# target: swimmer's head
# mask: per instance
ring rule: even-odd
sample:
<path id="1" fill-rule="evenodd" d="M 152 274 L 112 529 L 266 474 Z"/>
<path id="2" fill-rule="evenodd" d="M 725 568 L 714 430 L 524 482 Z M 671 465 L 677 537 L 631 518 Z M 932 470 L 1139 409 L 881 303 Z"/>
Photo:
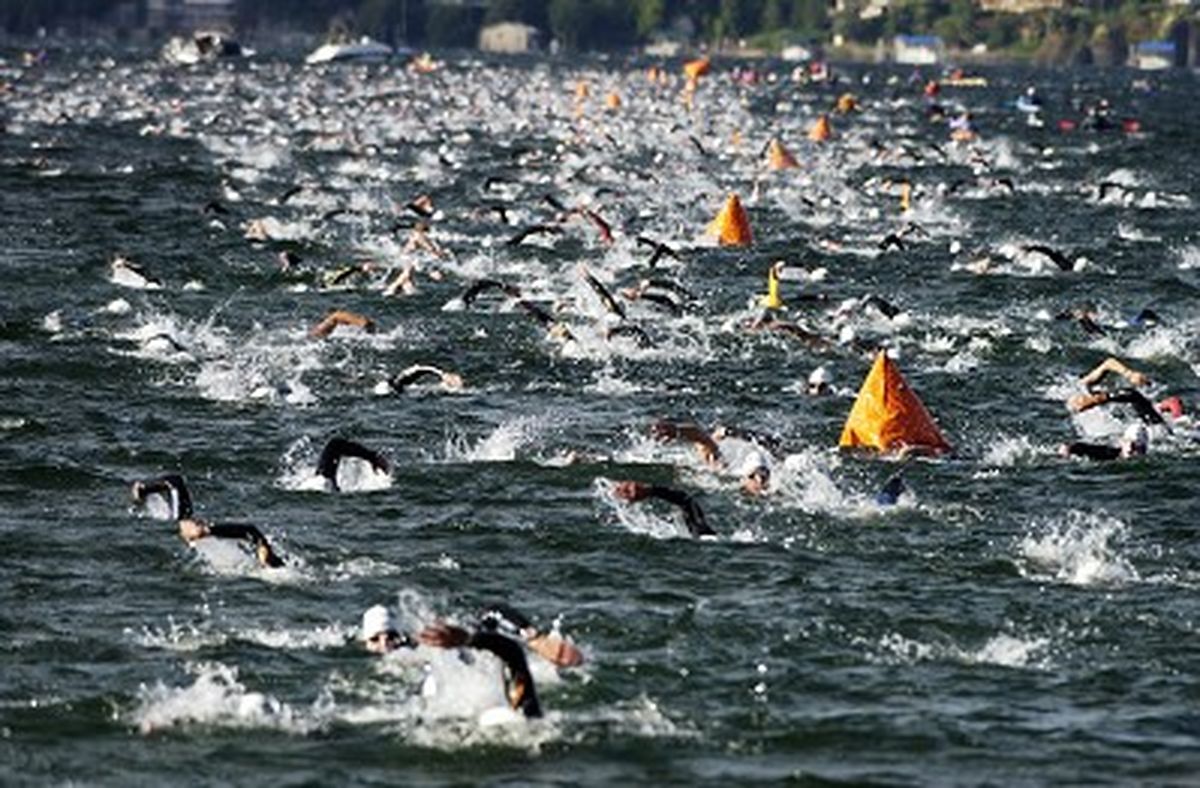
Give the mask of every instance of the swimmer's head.
<path id="1" fill-rule="evenodd" d="M 1123 434 L 1120 443 L 1121 457 L 1141 456 L 1147 453 L 1149 437 L 1145 426 L 1141 424 L 1129 425 Z"/>
<path id="2" fill-rule="evenodd" d="M 825 394 L 829 392 L 832 377 L 827 368 L 823 366 L 819 366 L 810 373 L 807 382 L 807 393 L 811 396 L 816 396 Z"/>
<path id="3" fill-rule="evenodd" d="M 756 495 L 760 495 L 765 493 L 770 482 L 770 468 L 764 456 L 757 451 L 751 451 L 740 464 L 738 474 L 742 478 L 741 486 L 745 492 Z"/>
<path id="4" fill-rule="evenodd" d="M 377 654 L 385 654 L 407 644 L 406 639 L 399 631 L 394 618 L 388 608 L 382 605 L 376 605 L 366 610 L 362 618 L 362 639 L 367 650 Z"/>

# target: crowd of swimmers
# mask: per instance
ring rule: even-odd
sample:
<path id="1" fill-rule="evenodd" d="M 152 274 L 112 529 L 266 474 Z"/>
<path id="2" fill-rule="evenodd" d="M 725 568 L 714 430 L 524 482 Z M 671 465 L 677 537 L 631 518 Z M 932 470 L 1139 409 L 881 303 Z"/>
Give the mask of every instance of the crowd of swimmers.
<path id="1" fill-rule="evenodd" d="M 380 655 L 421 647 L 482 650 L 493 654 L 503 667 L 505 695 L 511 708 L 527 717 L 540 717 L 542 709 L 529 664 L 531 656 L 561 668 L 581 665 L 584 655 L 568 640 L 534 626 L 525 615 L 506 604 L 489 605 L 469 627 L 435 620 L 414 633 L 403 630 L 391 609 L 379 604 L 362 614 L 360 638 L 365 651 Z M 1147 376 L 1110 357 L 1080 379 L 1085 392 L 1069 398 L 1068 409 L 1075 414 L 1103 406 L 1129 406 L 1137 420 L 1127 425 L 1116 445 L 1079 441 L 1062 444 L 1061 455 L 1105 461 L 1146 455 L 1153 430 L 1169 431 L 1183 416 L 1183 402 L 1173 395 L 1154 402 L 1142 392 L 1151 384 Z M 656 441 L 689 445 L 704 468 L 736 477 L 740 494 L 756 499 L 775 492 L 775 468 L 785 453 L 778 438 L 721 424 L 710 428 L 691 421 L 659 419 L 648 428 Z M 660 260 L 680 257 L 679 251 L 663 242 L 640 235 L 637 247 L 649 249 L 648 273 L 634 285 L 610 289 L 582 264 L 577 272 L 608 318 L 603 335 L 607 340 L 631 340 L 646 348 L 655 344 L 648 332 L 626 320 L 628 307 L 635 302 L 678 316 L 694 308 L 696 296 L 683 284 L 655 269 Z M 276 569 L 285 563 L 260 528 L 250 524 L 209 522 L 196 516 L 190 492 L 182 475 L 168 474 L 133 483 L 132 496 L 139 505 L 158 495 L 166 502 L 181 539 L 190 546 L 208 538 L 244 542 L 262 567 Z M 742 326 L 748 332 L 774 331 L 821 350 L 847 343 L 856 351 L 873 350 L 805 325 L 787 305 L 825 304 L 827 296 L 808 292 L 783 295 L 785 264 L 776 261 L 767 268 L 767 293 L 756 300 L 756 314 Z M 673 486 L 623 478 L 612 485 L 612 497 L 626 505 L 659 502 L 677 510 L 688 535 L 704 539 L 717 536 L 695 495 Z M 515 286 L 492 278 L 472 282 L 459 298 L 467 308 L 481 298 L 501 295 L 560 342 L 573 341 L 574 335 L 553 309 L 534 302 Z M 606 245 L 614 242 L 610 224 L 595 208 L 564 205 L 547 196 L 554 218 L 522 228 L 507 243 L 516 246 L 532 235 L 558 235 L 571 222 L 582 224 Z M 390 463 L 378 451 L 338 436 L 324 445 L 314 470 L 331 493 L 339 490 L 339 469 L 348 459 L 367 463 L 376 473 L 390 473 Z M 410 231 L 403 252 L 444 260 L 449 254 L 431 235 L 429 221 L 437 212 L 429 195 L 418 195 L 404 209 L 422 217 Z M 463 375 L 431 364 L 415 364 L 384 381 L 385 390 L 398 392 L 424 381 L 434 381 L 447 392 L 464 388 Z M 942 104 L 936 81 L 923 87 L 928 115 L 947 122 L 952 141 L 973 142 L 979 133 L 970 111 L 952 112 Z M 308 330 L 313 340 L 325 340 L 341 329 L 376 332 L 378 323 L 368 316 L 345 309 L 333 309 Z M 844 299 L 831 315 L 834 326 L 863 310 L 893 321 L 904 311 L 884 297 L 869 293 Z M 412 293 L 417 286 L 418 267 L 411 264 L 389 275 L 382 292 L 388 296 Z M 342 266 L 322 276 L 325 287 L 338 287 L 377 270 L 371 263 Z M 839 393 L 826 365 L 810 372 L 802 389 L 813 398 Z M 882 252 L 903 251 L 924 229 L 912 222 L 879 242 Z M 882 506 L 895 504 L 906 489 L 902 471 L 891 474 L 874 499 Z M 128 260 L 119 257 L 113 264 L 113 277 L 136 278 L 144 288 L 162 284 Z M 1064 271 L 1075 264 L 1057 250 L 1031 245 L 1024 251 L 1042 254 Z M 1086 123 L 1099 130 L 1109 123 L 1106 101 L 1088 108 Z M 1042 100 L 1031 87 L 1018 102 L 1018 109 L 1033 116 L 1043 111 Z M 824 143 L 833 135 L 828 114 L 821 114 L 809 138 Z M 857 98 L 844 93 L 829 114 L 848 115 L 860 110 Z M 1093 311 L 1066 315 L 1088 331 L 1102 331 Z M 269 240 L 269 227 L 251 222 L 246 232 L 249 239 Z M 911 183 L 881 184 L 881 188 L 899 187 L 906 212 L 913 195 Z M 286 273 L 298 264 L 293 254 L 283 253 L 279 264 Z M 1099 387 L 1112 374 L 1126 384 L 1112 389 Z M 791 156 L 777 146 L 772 155 L 785 162 Z M 901 457 L 922 447 L 908 445 L 897 452 Z M 749 84 L 757 78 L 745 71 L 740 77 Z M 436 269 L 428 272 L 431 279 L 441 279 Z"/>

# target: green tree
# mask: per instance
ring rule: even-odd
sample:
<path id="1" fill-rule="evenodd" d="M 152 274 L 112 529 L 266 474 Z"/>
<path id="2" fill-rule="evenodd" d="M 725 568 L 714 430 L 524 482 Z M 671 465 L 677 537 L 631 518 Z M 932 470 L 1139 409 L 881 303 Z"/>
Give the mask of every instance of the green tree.
<path id="1" fill-rule="evenodd" d="M 779 30 L 785 26 L 783 6 L 782 0 L 767 0 L 763 5 L 760 26 L 760 30 L 764 32 L 769 32 Z"/>
<path id="2" fill-rule="evenodd" d="M 636 22 L 636 30 L 639 36 L 645 38 L 664 25 L 666 12 L 666 0 L 634 0 L 634 14 Z"/>

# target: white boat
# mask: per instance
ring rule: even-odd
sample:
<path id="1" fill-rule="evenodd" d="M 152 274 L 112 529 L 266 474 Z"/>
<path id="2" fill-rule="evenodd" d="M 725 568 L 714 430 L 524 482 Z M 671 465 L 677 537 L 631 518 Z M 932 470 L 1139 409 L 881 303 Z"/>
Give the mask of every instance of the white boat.
<path id="1" fill-rule="evenodd" d="M 1134 49 L 1133 60 L 1133 65 L 1140 70 L 1165 70 L 1174 67 L 1176 60 L 1176 48 L 1174 42 L 1158 40 L 1159 41 L 1144 41 L 1137 44 Z"/>
<path id="2" fill-rule="evenodd" d="M 783 61 L 790 62 L 804 62 L 812 59 L 812 51 L 801 45 L 791 45 L 782 49 L 780 53 L 780 57 Z"/>
<path id="3" fill-rule="evenodd" d="M 372 61 L 376 62 L 389 59 L 393 54 L 393 48 L 364 35 L 359 41 L 344 43 L 327 43 L 321 46 L 307 56 L 305 60 L 306 64 L 311 65 L 344 61 Z"/>
<path id="4" fill-rule="evenodd" d="M 212 31 L 197 31 L 189 38 L 181 36 L 172 37 L 164 46 L 161 52 L 162 58 L 170 63 L 178 65 L 192 65 L 202 62 L 210 62 L 222 58 L 230 58 L 247 56 L 251 53 L 243 48 L 236 40 L 220 32 Z"/>

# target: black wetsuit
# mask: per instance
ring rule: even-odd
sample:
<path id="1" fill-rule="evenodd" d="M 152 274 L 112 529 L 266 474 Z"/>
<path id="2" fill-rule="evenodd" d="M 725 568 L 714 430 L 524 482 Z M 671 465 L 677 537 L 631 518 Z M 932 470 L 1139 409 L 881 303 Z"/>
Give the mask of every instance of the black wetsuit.
<path id="1" fill-rule="evenodd" d="M 1130 404 L 1134 409 L 1138 417 L 1147 425 L 1157 425 L 1166 423 L 1152 402 L 1137 390 L 1130 388 L 1124 388 L 1108 394 L 1105 400 L 1105 404 L 1116 403 Z"/>
<path id="2" fill-rule="evenodd" d="M 1067 455 L 1081 457 L 1096 461 L 1109 461 L 1121 458 L 1121 452 L 1119 448 L 1106 445 L 1081 442 L 1074 442 L 1067 445 L 1066 449 Z"/>
<path id="3" fill-rule="evenodd" d="M 535 687 L 522 646 L 513 639 L 492 631 L 478 631 L 472 634 L 466 645 L 471 648 L 486 650 L 496 655 L 506 666 L 506 693 L 511 706 L 529 718 L 541 718 L 542 714 Z"/>
<path id="4" fill-rule="evenodd" d="M 168 474 L 141 484 L 141 492 L 143 497 L 149 494 L 156 494 L 163 495 L 168 501 L 171 507 L 171 517 L 176 520 L 192 518 L 193 514 L 193 507 L 189 492 L 182 476 L 177 474 Z"/>
<path id="5" fill-rule="evenodd" d="M 284 562 L 274 553 L 262 532 L 255 525 L 226 523 L 208 525 L 208 535 L 214 537 L 236 539 L 244 539 L 250 542 L 255 548 L 266 547 L 265 563 L 268 567 L 277 568 L 284 566 Z"/>
<path id="6" fill-rule="evenodd" d="M 376 469 L 386 472 L 388 465 L 387 461 L 379 454 L 357 443 L 340 438 L 335 436 L 326 444 L 319 458 L 317 470 L 318 474 L 325 478 L 334 491 L 338 491 L 337 473 L 340 462 L 343 457 L 354 457 L 367 461 Z"/>
<path id="7" fill-rule="evenodd" d="M 690 533 L 694 536 L 701 536 L 716 535 L 716 532 L 709 527 L 703 512 L 692 496 L 679 490 L 659 485 L 653 485 L 648 488 L 646 495 L 666 501 L 679 507 L 683 511 L 686 525 Z"/>

